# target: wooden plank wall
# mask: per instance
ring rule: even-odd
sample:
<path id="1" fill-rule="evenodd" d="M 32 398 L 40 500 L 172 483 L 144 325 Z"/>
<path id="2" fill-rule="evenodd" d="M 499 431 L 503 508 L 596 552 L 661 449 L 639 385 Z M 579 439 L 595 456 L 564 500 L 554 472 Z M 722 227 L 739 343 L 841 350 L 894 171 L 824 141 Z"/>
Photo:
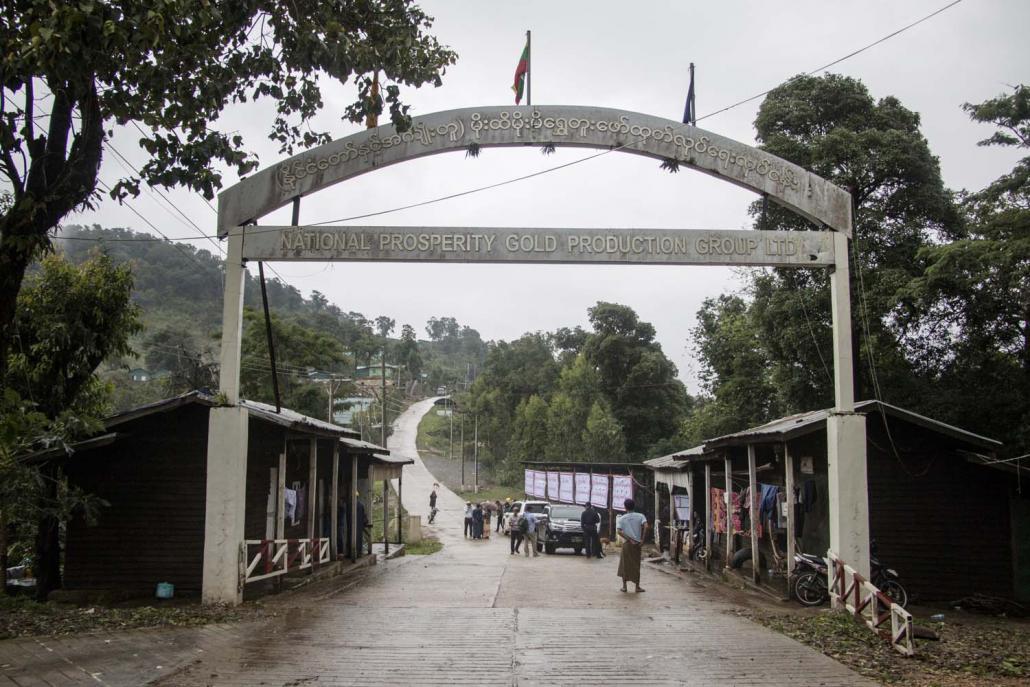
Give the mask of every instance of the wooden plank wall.
<path id="1" fill-rule="evenodd" d="M 131 435 L 108 447 L 76 453 L 68 460 L 68 476 L 73 483 L 109 502 L 95 526 L 89 526 L 79 517 L 68 523 L 64 583 L 68 589 L 115 589 L 153 593 L 157 582 L 171 582 L 178 592 L 200 591 L 202 572 L 206 474 L 207 408 L 191 405 L 166 413 L 153 415 L 119 429 Z"/>

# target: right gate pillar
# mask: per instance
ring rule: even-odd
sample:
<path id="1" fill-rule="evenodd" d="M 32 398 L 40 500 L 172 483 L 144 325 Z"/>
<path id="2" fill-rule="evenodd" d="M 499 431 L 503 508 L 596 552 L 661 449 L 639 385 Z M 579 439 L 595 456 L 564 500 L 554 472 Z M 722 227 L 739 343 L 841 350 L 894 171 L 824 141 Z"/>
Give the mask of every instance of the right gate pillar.
<path id="1" fill-rule="evenodd" d="M 833 341 L 835 407 L 827 419 L 830 548 L 845 562 L 869 580 L 870 573 L 868 488 L 865 416 L 854 412 L 854 362 L 852 346 L 848 250 L 848 238 L 844 233 L 834 232 L 835 266 L 830 276 Z"/>

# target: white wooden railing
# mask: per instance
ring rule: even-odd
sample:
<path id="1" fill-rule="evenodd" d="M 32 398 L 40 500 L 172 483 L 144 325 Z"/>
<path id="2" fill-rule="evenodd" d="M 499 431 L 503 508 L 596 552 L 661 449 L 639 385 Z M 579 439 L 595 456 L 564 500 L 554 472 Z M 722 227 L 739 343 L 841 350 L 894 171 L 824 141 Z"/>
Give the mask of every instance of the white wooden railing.
<path id="1" fill-rule="evenodd" d="M 831 550 L 828 554 L 829 589 L 832 607 L 845 609 L 855 617 L 856 621 L 864 623 L 869 628 L 889 641 L 896 650 L 907 656 L 915 655 L 912 615 L 899 605 L 895 603 L 875 586 L 843 561 Z M 886 627 L 889 619 L 890 629 Z"/>
<path id="2" fill-rule="evenodd" d="M 244 558 L 247 567 L 242 571 L 244 584 L 285 574 L 292 571 L 306 569 L 326 563 L 330 560 L 329 551 L 330 547 L 328 538 L 310 539 L 299 539 L 251 540 L 244 540 Z"/>

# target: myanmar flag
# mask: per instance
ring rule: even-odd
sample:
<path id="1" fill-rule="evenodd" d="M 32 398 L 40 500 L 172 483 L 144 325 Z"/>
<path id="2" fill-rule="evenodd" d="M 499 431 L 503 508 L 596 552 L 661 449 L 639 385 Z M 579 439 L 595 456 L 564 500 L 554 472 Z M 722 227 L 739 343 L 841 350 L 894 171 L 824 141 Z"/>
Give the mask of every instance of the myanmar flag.
<path id="1" fill-rule="evenodd" d="M 515 105 L 520 104 L 524 92 L 526 76 L 529 68 L 529 44 L 528 39 L 516 68 L 512 88 L 515 93 Z"/>

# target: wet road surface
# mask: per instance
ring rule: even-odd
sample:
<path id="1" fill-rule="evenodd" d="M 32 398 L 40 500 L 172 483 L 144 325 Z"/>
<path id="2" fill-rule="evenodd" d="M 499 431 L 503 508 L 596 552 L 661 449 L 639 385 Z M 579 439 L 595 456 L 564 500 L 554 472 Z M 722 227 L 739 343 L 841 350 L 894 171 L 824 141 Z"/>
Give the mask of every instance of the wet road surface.
<path id="1" fill-rule="evenodd" d="M 424 529 L 444 543 L 443 551 L 431 556 L 407 556 L 372 567 L 356 585 L 323 587 L 303 597 L 280 619 L 237 640 L 212 649 L 191 666 L 158 682 L 162 685 L 498 685 L 873 685 L 834 661 L 794 641 L 731 614 L 733 604 L 701 585 L 644 567 L 642 574 L 643 594 L 620 593 L 616 554 L 600 560 L 574 556 L 571 551 L 531 558 L 510 555 L 507 537 L 473 542 L 462 537 L 462 500 L 444 487 L 439 492 L 437 524 Z M 390 447 L 394 453 L 417 460 L 405 470 L 403 497 L 409 512 L 426 516 L 432 479 L 415 452 L 416 423 L 432 404 L 431 399 L 414 405 L 397 420 Z"/>

